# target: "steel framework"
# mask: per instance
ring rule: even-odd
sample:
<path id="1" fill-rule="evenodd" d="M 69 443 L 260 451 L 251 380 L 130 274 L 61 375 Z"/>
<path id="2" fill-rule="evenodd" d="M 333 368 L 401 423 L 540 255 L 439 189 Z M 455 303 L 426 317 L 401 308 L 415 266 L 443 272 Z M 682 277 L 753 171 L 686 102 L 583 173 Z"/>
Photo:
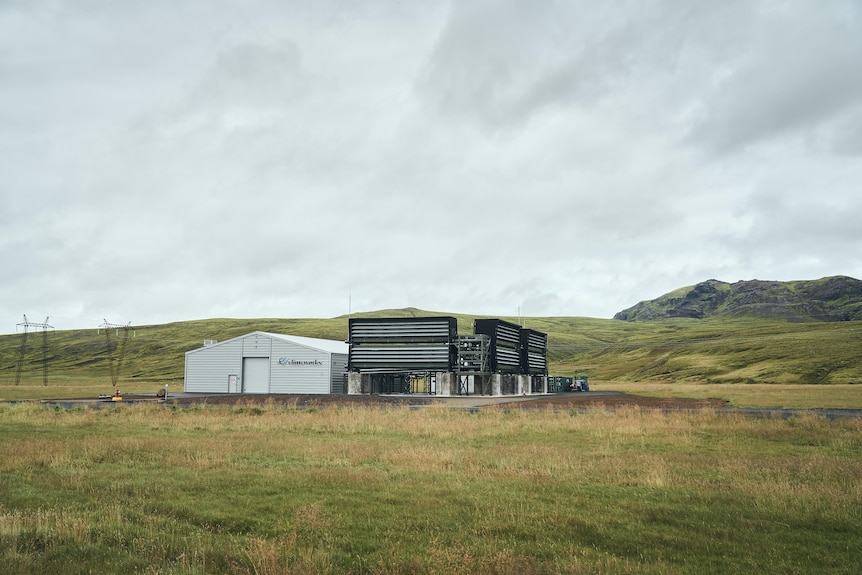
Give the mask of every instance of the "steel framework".
<path id="1" fill-rule="evenodd" d="M 16 332 L 18 327 L 23 327 L 21 346 L 19 350 L 16 374 L 16 386 L 20 384 L 21 375 L 23 370 L 24 361 L 26 354 L 28 336 L 30 328 L 42 329 L 42 356 L 43 386 L 47 386 L 48 377 L 47 374 L 47 339 L 48 329 L 55 329 L 48 323 L 49 317 L 46 317 L 45 322 L 41 323 L 29 322 L 25 313 L 22 322 L 16 325 Z"/>
<path id="2" fill-rule="evenodd" d="M 104 329 L 109 362 L 109 370 L 112 387 L 116 387 L 119 377 L 124 357 L 126 345 L 129 334 L 132 330 L 131 322 L 124 325 L 118 324 L 112 324 L 106 320 L 99 326 L 99 330 Z M 114 332 L 119 342 L 111 340 L 111 332 Z"/>

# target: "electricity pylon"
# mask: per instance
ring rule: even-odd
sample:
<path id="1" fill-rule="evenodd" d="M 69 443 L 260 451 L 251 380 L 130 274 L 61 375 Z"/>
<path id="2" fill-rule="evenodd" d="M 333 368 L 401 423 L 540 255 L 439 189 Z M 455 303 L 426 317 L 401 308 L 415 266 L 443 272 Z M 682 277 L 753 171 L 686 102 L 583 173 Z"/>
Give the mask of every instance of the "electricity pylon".
<path id="1" fill-rule="evenodd" d="M 43 385 L 47 386 L 48 377 L 47 374 L 47 339 L 48 329 L 55 329 L 48 323 L 49 317 L 46 317 L 45 322 L 41 323 L 36 323 L 28 321 L 26 314 L 23 315 L 24 321 L 16 325 L 16 332 L 18 327 L 23 327 L 21 346 L 19 349 L 17 369 L 16 370 L 16 385 L 20 384 L 21 375 L 23 370 L 24 361 L 26 354 L 28 336 L 30 328 L 42 329 L 42 345 Z"/>
<path id="2" fill-rule="evenodd" d="M 100 329 L 105 328 L 106 345 L 109 355 L 109 369 L 112 386 L 116 387 L 119 377 L 123 361 L 127 339 L 130 331 L 132 331 L 131 321 L 124 325 L 110 323 L 106 320 L 99 327 Z M 119 340 L 119 344 L 115 341 L 111 342 L 111 331 L 114 331 Z M 122 337 L 119 336 L 122 330 Z"/>

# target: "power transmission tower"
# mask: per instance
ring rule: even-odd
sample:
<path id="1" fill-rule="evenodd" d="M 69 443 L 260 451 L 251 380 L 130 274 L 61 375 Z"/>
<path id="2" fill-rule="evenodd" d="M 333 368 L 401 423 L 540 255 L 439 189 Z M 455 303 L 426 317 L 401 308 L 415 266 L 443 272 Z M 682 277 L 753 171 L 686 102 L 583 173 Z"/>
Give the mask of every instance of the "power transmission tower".
<path id="1" fill-rule="evenodd" d="M 119 378 L 125 351 L 126 344 L 129 333 L 133 329 L 130 322 L 124 325 L 118 324 L 112 324 L 106 320 L 98 327 L 105 330 L 106 346 L 108 350 L 109 358 L 109 369 L 112 386 L 116 387 Z M 111 341 L 111 331 L 114 331 L 119 341 Z M 122 337 L 119 336 L 122 330 Z"/>
<path id="2" fill-rule="evenodd" d="M 24 361 L 26 354 L 28 335 L 31 328 L 42 329 L 42 343 L 43 385 L 47 386 L 48 377 L 47 374 L 47 339 L 48 329 L 55 329 L 48 323 L 49 317 L 46 317 L 45 322 L 41 323 L 37 323 L 28 321 L 26 314 L 23 315 L 24 321 L 16 325 L 16 332 L 18 327 L 23 327 L 21 346 L 19 349 L 19 354 L 16 372 L 16 385 L 20 384 L 21 375 L 23 370 Z"/>

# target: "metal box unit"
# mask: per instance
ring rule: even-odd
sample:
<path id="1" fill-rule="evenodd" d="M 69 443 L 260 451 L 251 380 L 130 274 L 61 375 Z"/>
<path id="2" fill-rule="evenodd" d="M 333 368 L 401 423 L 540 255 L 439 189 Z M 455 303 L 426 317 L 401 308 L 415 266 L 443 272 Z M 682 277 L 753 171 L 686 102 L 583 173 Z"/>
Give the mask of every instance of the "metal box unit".
<path id="1" fill-rule="evenodd" d="M 525 374 L 540 375 L 547 375 L 547 334 L 534 330 L 526 328 L 522 328 L 520 332 L 521 358 L 521 373 Z"/>
<path id="2" fill-rule="evenodd" d="M 475 319 L 474 324 L 474 334 L 483 334 L 490 337 L 489 352 L 489 365 L 492 373 L 515 374 L 521 372 L 520 334 L 521 328 L 517 325 L 498 319 Z"/>
<path id="3" fill-rule="evenodd" d="M 458 354 L 455 344 L 457 337 L 457 320 L 453 317 L 443 316 L 439 317 L 405 318 L 352 318 L 349 322 L 349 353 L 348 370 L 354 372 L 385 372 L 452 371 L 457 363 Z"/>
<path id="4" fill-rule="evenodd" d="M 573 390 L 574 385 L 574 380 L 572 377 L 564 376 L 548 376 L 548 392 L 560 392 Z"/>
<path id="5" fill-rule="evenodd" d="M 458 354 L 458 368 L 461 373 L 476 373 L 481 374 L 490 372 L 489 361 L 489 357 L 490 337 L 483 334 L 459 335 L 457 340 Z"/>

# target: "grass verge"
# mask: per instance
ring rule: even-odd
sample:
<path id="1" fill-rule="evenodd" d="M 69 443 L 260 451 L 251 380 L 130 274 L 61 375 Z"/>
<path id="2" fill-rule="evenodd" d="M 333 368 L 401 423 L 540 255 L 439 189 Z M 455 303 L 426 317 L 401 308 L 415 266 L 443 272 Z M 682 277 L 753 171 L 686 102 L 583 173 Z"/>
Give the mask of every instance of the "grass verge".
<path id="1" fill-rule="evenodd" d="M 716 398 L 728 401 L 732 406 L 762 408 L 831 409 L 862 409 L 862 385 L 753 384 L 704 384 L 636 382 L 632 383 L 600 382 L 592 384 L 592 389 L 604 391 L 617 391 L 655 397 L 676 397 L 696 399 L 707 399 Z"/>
<path id="2" fill-rule="evenodd" d="M 862 483 L 862 422 L 857 419 L 828 420 L 807 415 L 784 419 L 755 419 L 708 411 L 680 414 L 635 410 L 575 412 L 462 412 L 443 408 L 294 410 L 271 406 L 177 409 L 148 405 L 66 410 L 21 404 L 0 406 L 0 556 L 6 573 L 339 573 L 738 573 L 742 572 L 855 573 L 862 571 Z"/>

